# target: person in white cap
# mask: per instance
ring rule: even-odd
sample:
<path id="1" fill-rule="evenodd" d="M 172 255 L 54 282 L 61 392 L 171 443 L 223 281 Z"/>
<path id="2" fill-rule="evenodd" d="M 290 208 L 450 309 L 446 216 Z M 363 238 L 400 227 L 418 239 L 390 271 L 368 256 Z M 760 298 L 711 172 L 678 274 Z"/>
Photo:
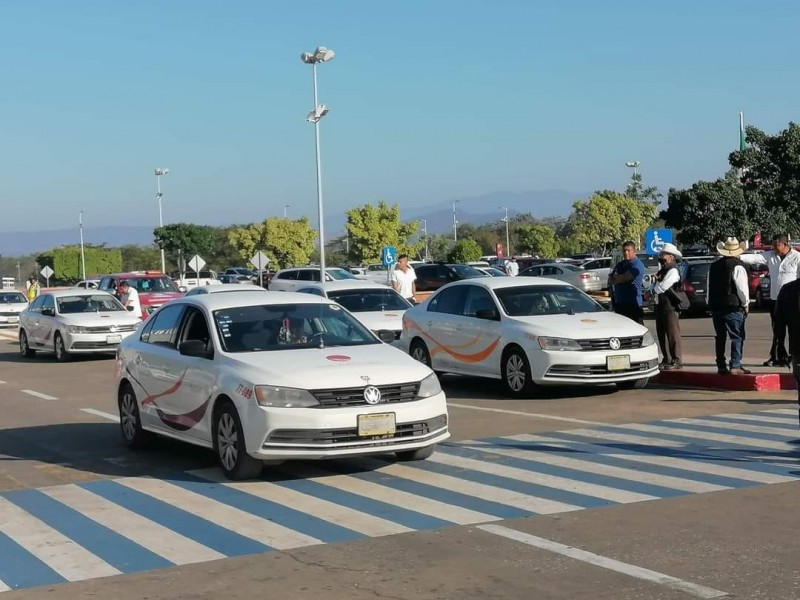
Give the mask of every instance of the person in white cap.
<path id="1" fill-rule="evenodd" d="M 655 303 L 655 318 L 657 335 L 662 355 L 661 369 L 666 370 L 682 369 L 681 332 L 679 322 L 679 312 L 675 294 L 681 292 L 680 272 L 677 265 L 677 259 L 682 258 L 682 254 L 675 245 L 666 242 L 661 249 L 658 261 L 661 267 L 655 277 L 656 282 L 653 288 Z"/>
<path id="2" fill-rule="evenodd" d="M 740 242 L 736 237 L 728 237 L 726 240 L 717 244 L 717 250 L 721 257 L 709 266 L 706 298 L 712 317 L 715 333 L 715 348 L 717 372 L 724 375 L 730 374 L 734 375 L 747 374 L 752 372 L 742 366 L 743 345 L 745 338 L 745 322 L 749 309 L 749 287 L 746 267 L 739 257 L 745 250 L 745 244 Z M 726 365 L 726 342 L 730 337 L 730 365 Z"/>

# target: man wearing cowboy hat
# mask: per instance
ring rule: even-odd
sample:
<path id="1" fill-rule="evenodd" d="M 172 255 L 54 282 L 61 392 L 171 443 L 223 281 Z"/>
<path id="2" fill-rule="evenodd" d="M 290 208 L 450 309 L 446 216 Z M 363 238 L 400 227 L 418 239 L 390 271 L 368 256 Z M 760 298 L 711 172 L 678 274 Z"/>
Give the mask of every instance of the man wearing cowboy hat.
<path id="1" fill-rule="evenodd" d="M 655 318 L 657 335 L 662 355 L 661 369 L 666 370 L 682 369 L 681 333 L 679 322 L 679 313 L 674 304 L 674 292 L 680 290 L 680 273 L 677 266 L 676 260 L 682 258 L 682 254 L 675 245 L 666 242 L 661 248 L 658 261 L 661 267 L 656 276 L 656 282 L 653 288 L 653 292 L 655 300 Z"/>
<path id="2" fill-rule="evenodd" d="M 711 311 L 715 333 L 715 345 L 716 363 L 719 374 L 750 374 L 749 370 L 742 367 L 743 344 L 745 339 L 745 319 L 749 310 L 749 289 L 747 271 L 743 262 L 738 258 L 745 250 L 745 244 L 740 242 L 736 237 L 727 237 L 726 240 L 717 244 L 717 250 L 721 257 L 709 266 L 706 300 Z M 730 337 L 730 365 L 726 365 L 725 346 Z"/>

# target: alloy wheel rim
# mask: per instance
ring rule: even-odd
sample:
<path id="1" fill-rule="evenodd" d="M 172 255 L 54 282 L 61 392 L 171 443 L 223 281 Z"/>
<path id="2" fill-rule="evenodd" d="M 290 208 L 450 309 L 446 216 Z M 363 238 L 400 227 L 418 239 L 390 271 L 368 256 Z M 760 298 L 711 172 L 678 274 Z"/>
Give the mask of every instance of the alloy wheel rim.
<path id="1" fill-rule="evenodd" d="M 57 358 L 60 359 L 63 357 L 64 350 L 63 341 L 61 337 L 57 335 L 55 342 L 55 353 Z"/>
<path id="2" fill-rule="evenodd" d="M 123 394 L 121 405 L 121 423 L 123 434 L 128 441 L 134 440 L 137 424 L 137 416 L 136 412 L 135 401 L 130 393 L 127 392 Z"/>
<path id="3" fill-rule="evenodd" d="M 238 432 L 234 421 L 231 415 L 224 412 L 219 421 L 217 439 L 218 437 L 218 450 L 221 461 L 226 470 L 230 471 L 235 468 L 238 458 Z"/>
<path id="4" fill-rule="evenodd" d="M 27 337 L 27 335 L 23 332 L 22 332 L 19 339 L 20 345 L 20 349 L 23 354 L 26 354 L 28 350 Z"/>
<path id="5" fill-rule="evenodd" d="M 506 374 L 506 378 L 509 386 L 513 391 L 518 392 L 524 388 L 526 378 L 523 359 L 518 355 L 514 354 L 509 357 L 507 363 Z"/>
<path id="6" fill-rule="evenodd" d="M 424 364 L 428 365 L 428 362 L 426 354 L 421 346 L 417 345 L 413 350 L 412 357 L 416 360 Z"/>

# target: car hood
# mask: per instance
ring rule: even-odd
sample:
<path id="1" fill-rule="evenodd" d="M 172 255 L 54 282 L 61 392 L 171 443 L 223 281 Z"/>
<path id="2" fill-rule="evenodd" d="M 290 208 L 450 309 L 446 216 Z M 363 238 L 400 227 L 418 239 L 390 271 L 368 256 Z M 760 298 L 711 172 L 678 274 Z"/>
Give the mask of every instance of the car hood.
<path id="1" fill-rule="evenodd" d="M 119 311 L 115 313 L 82 313 L 63 315 L 59 315 L 59 320 L 65 324 L 81 326 L 91 326 L 124 325 L 132 324 L 135 325 L 141 323 L 141 318 L 137 315 L 133 315 L 132 313 Z"/>
<path id="2" fill-rule="evenodd" d="M 372 331 L 385 330 L 399 331 L 402 330 L 402 320 L 405 310 L 400 310 L 392 311 L 388 310 L 385 311 L 353 312 L 353 316 Z"/>
<path id="3" fill-rule="evenodd" d="M 26 302 L 22 303 L 0 303 L 0 312 L 20 312 L 26 309 L 30 305 Z"/>
<path id="4" fill-rule="evenodd" d="M 572 315 L 566 314 L 517 317 L 512 317 L 513 320 L 534 329 L 536 335 L 544 336 L 563 337 L 574 339 L 587 339 L 617 337 L 643 336 L 648 329 L 626 317 L 610 312 L 596 312 L 594 313 L 580 313 Z"/>
<path id="5" fill-rule="evenodd" d="M 249 379 L 254 383 L 309 389 L 318 387 L 333 388 L 362 387 L 368 384 L 383 385 L 420 381 L 432 373 L 430 369 L 398 349 L 386 344 L 374 344 L 362 346 L 344 346 L 319 349 L 305 349 L 229 354 L 230 360 L 247 370 Z"/>

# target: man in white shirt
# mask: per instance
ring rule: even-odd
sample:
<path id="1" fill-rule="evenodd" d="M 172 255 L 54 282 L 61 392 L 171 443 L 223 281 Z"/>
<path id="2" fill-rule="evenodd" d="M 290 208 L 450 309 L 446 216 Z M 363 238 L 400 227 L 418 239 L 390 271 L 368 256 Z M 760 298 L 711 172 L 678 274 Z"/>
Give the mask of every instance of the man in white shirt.
<path id="1" fill-rule="evenodd" d="M 391 277 L 392 288 L 411 303 L 416 304 L 414 296 L 416 292 L 415 283 L 416 277 L 414 269 L 408 263 L 408 256 L 402 253 L 398 258 L 395 269 L 392 270 Z"/>
<path id="2" fill-rule="evenodd" d="M 800 253 L 793 249 L 789 243 L 788 235 L 783 234 L 774 236 L 772 242 L 772 250 L 767 252 L 762 255 L 766 261 L 769 271 L 771 308 L 770 312 L 773 335 L 769 358 L 762 365 L 767 366 L 790 366 L 791 362 L 785 346 L 786 328 L 776 326 L 775 317 L 775 306 L 780 290 L 785 284 L 798 279 L 800 266 Z"/>
<path id="3" fill-rule="evenodd" d="M 653 288 L 655 303 L 655 318 L 657 335 L 662 355 L 661 369 L 666 370 L 682 369 L 682 362 L 681 333 L 679 322 L 679 313 L 674 305 L 671 297 L 673 290 L 680 286 L 680 273 L 675 260 L 682 258 L 681 252 L 672 243 L 667 243 L 662 246 L 658 261 L 661 267 L 656 276 L 656 282 Z"/>
<path id="4" fill-rule="evenodd" d="M 506 272 L 508 276 L 515 277 L 519 274 L 519 266 L 516 257 L 512 257 L 506 264 Z"/>
<path id="5" fill-rule="evenodd" d="M 141 318 L 142 314 L 140 302 L 137 289 L 131 286 L 127 281 L 122 281 L 119 286 L 120 296 L 120 301 L 132 314 Z"/>

